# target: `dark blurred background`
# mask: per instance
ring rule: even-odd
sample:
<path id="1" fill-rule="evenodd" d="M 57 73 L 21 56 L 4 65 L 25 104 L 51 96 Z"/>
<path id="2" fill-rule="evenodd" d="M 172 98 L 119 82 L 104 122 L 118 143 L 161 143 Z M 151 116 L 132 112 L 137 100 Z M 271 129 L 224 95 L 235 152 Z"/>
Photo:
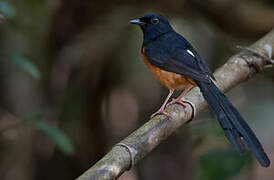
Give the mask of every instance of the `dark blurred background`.
<path id="1" fill-rule="evenodd" d="M 249 45 L 271 30 L 274 25 L 274 0 L 157 0 L 138 0 L 133 1 L 123 0 L 111 1 L 101 0 L 0 0 L 0 168 L 0 180 L 24 180 L 75 179 L 102 157 L 116 143 L 147 121 L 152 113 L 160 106 L 168 91 L 157 82 L 142 62 L 140 53 L 142 34 L 139 28 L 128 24 L 128 20 L 140 17 L 148 12 L 161 13 L 167 16 L 174 28 L 188 39 L 207 61 L 212 69 L 219 67 L 232 55 L 238 52 L 236 45 Z M 274 176 L 273 168 L 261 168 L 250 153 L 243 156 L 237 155 L 228 143 L 216 121 L 209 112 L 200 113 L 193 123 L 181 128 L 152 152 L 133 169 L 121 176 L 120 180 L 182 179 L 189 180 L 255 180 L 259 179 L 272 180 Z M 274 78 L 273 69 L 266 69 L 266 72 L 233 89 L 228 94 L 233 103 L 242 113 L 261 141 L 267 153 L 273 162 L 274 144 L 272 134 L 274 127 L 273 119 L 274 113 Z"/>

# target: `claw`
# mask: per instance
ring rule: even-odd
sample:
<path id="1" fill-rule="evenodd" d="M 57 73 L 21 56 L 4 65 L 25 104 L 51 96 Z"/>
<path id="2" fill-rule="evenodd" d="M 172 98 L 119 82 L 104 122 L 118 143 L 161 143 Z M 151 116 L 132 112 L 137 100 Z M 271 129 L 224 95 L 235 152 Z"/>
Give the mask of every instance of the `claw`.
<path id="1" fill-rule="evenodd" d="M 152 118 L 158 115 L 163 115 L 168 116 L 168 113 L 163 110 L 165 109 L 159 109 L 159 110 L 151 115 L 151 119 Z"/>
<path id="2" fill-rule="evenodd" d="M 174 91 L 175 90 L 171 89 L 170 88 L 169 93 L 164 102 L 159 110 L 151 115 L 151 118 L 155 117 L 155 116 L 160 114 L 168 116 L 168 112 L 167 114 L 164 110 L 169 99 L 173 93 Z"/>
<path id="3" fill-rule="evenodd" d="M 174 99 L 173 97 L 172 101 L 167 104 L 167 106 L 169 106 L 173 104 L 179 104 L 182 105 L 185 109 L 187 106 L 187 104 L 183 102 L 182 101 L 180 98 Z"/>

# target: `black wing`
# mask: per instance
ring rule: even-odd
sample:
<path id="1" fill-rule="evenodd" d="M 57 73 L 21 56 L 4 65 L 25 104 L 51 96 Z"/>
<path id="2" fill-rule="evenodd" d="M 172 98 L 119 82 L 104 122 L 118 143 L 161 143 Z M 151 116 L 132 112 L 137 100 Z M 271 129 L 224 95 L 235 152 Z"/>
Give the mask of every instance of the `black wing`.
<path id="1" fill-rule="evenodd" d="M 207 82 L 211 82 L 210 77 L 215 80 L 214 76 L 208 67 L 206 63 L 200 56 L 186 40 L 181 36 L 174 36 L 174 34 L 170 39 L 168 37 L 161 41 L 152 43 L 146 47 L 146 51 L 145 52 L 147 57 L 151 64 L 167 71 L 172 72 L 186 76 L 198 81 Z M 162 43 L 166 40 L 167 42 Z"/>

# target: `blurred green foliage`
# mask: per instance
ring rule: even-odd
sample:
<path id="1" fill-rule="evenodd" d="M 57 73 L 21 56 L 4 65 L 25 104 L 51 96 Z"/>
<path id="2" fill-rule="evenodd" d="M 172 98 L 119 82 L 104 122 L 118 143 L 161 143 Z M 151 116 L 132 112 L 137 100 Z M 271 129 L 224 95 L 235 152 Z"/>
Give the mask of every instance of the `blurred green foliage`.
<path id="1" fill-rule="evenodd" d="M 41 121 L 37 121 L 39 122 L 35 123 L 35 127 L 49 137 L 55 143 L 57 148 L 65 154 L 68 155 L 72 155 L 74 152 L 75 151 L 71 141 L 60 129 L 53 127 L 44 122 Z"/>
<path id="2" fill-rule="evenodd" d="M 225 136 L 223 131 L 218 122 L 214 118 L 208 122 L 204 124 L 200 127 L 192 127 L 192 132 L 193 136 L 202 137 L 203 137 L 202 141 L 199 141 L 199 143 L 206 143 L 210 142 L 210 147 L 216 143 L 218 147 L 221 144 L 227 144 L 227 148 L 221 148 L 223 149 L 217 148 L 213 148 L 208 151 L 205 151 L 200 157 L 197 166 L 195 176 L 196 180 L 226 180 L 231 178 L 240 174 L 244 168 L 251 164 L 252 160 L 252 153 L 249 152 L 243 155 L 239 155 L 232 147 L 229 143 Z M 205 116 L 208 117 L 210 116 Z"/>
<path id="3" fill-rule="evenodd" d="M 14 8 L 13 7 L 9 2 L 5 1 L 0 1 L 0 14 L 4 14 L 2 15 L 5 16 L 7 18 L 11 18 L 15 16 L 15 12 L 16 13 Z"/>
<path id="4" fill-rule="evenodd" d="M 197 170 L 197 180 L 225 180 L 237 175 L 237 174 L 241 172 L 245 166 L 251 163 L 252 158 L 252 154 L 250 153 L 244 154 L 246 155 L 241 156 L 234 151 L 236 150 L 230 149 L 215 149 L 201 156 L 199 162 Z"/>
<path id="5" fill-rule="evenodd" d="M 74 147 L 71 141 L 66 135 L 63 131 L 58 128 L 52 126 L 41 120 L 42 116 L 43 117 L 50 112 L 47 110 L 42 110 L 32 113 L 24 119 L 24 123 L 27 125 L 29 125 L 34 127 L 38 130 L 45 134 L 47 136 L 56 144 L 56 148 L 57 148 L 62 152 L 67 155 L 71 155 L 75 152 Z"/>
<path id="6" fill-rule="evenodd" d="M 8 56 L 10 60 L 13 64 L 17 65 L 17 67 L 18 67 L 26 72 L 31 75 L 34 79 L 39 80 L 41 78 L 41 74 L 39 70 L 28 58 L 23 56 L 24 55 L 17 54 L 13 52 L 11 53 L 9 53 Z"/>

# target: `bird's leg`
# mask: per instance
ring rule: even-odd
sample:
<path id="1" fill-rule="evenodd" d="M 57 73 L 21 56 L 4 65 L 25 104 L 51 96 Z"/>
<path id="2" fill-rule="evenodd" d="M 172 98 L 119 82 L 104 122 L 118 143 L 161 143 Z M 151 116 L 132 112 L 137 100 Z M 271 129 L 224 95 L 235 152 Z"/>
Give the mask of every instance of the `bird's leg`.
<path id="1" fill-rule="evenodd" d="M 184 90 L 178 98 L 174 99 L 173 98 L 171 102 L 166 105 L 169 106 L 176 103 L 182 105 L 184 107 L 186 107 L 186 105 L 183 101 L 182 103 L 182 99 L 187 92 L 191 89 L 192 89 L 193 86 L 192 85 L 190 86 L 185 89 Z"/>
<path id="2" fill-rule="evenodd" d="M 151 117 L 152 118 L 157 115 L 160 114 L 167 115 L 165 116 L 169 115 L 164 111 L 165 109 L 165 107 L 167 103 L 174 91 L 173 89 L 169 89 L 169 93 L 164 102 L 158 111 L 152 114 Z"/>

